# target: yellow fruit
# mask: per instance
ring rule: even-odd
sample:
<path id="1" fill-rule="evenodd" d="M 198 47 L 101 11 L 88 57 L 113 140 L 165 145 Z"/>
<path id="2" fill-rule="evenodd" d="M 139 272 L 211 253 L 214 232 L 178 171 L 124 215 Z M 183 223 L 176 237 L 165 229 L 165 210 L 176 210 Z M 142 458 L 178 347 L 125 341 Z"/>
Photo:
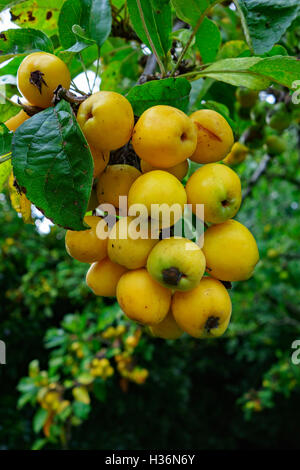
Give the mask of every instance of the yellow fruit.
<path id="1" fill-rule="evenodd" d="M 93 158 L 94 166 L 93 177 L 95 178 L 97 177 L 104 171 L 108 164 L 110 156 L 110 152 L 108 151 L 104 151 L 98 150 L 91 146 L 90 145 L 90 150 Z"/>
<path id="2" fill-rule="evenodd" d="M 72 393 L 75 400 L 83 403 L 88 405 L 89 403 L 90 405 L 90 399 L 89 394 L 86 388 L 87 387 L 80 386 L 78 386 L 73 388 Z"/>
<path id="3" fill-rule="evenodd" d="M 206 271 L 215 278 L 225 281 L 235 282 L 249 279 L 252 275 L 255 267 L 259 260 L 259 254 L 256 242 L 250 231 L 242 224 L 234 220 L 228 220 L 225 223 L 209 227 L 204 234 L 204 242 L 203 251 L 206 258 L 207 266 Z"/>
<path id="4" fill-rule="evenodd" d="M 196 205 L 204 204 L 204 217 L 206 222 L 217 224 L 224 222 L 228 219 L 234 217 L 237 213 L 240 207 L 242 199 L 241 183 L 237 174 L 231 169 L 224 165 L 216 163 L 212 163 L 203 166 L 193 173 L 189 179 L 186 186 L 187 199 L 189 204 L 193 204 L 193 211 L 196 215 Z"/>
<path id="5" fill-rule="evenodd" d="M 233 146 L 230 153 L 227 155 L 223 161 L 226 165 L 233 166 L 242 163 L 246 158 L 249 152 L 249 148 L 239 142 L 236 142 Z"/>
<path id="6" fill-rule="evenodd" d="M 134 348 L 138 345 L 139 341 L 139 338 L 134 336 L 130 336 L 126 338 L 125 342 L 126 346 L 131 347 L 129 348 Z"/>
<path id="7" fill-rule="evenodd" d="M 35 52 L 26 57 L 19 66 L 17 80 L 18 78 L 18 87 L 20 91 L 24 96 L 32 105 L 43 108 L 46 108 L 50 106 L 52 102 L 54 92 L 59 85 L 69 90 L 71 80 L 70 73 L 65 63 L 55 55 L 44 52 Z"/>
<path id="8" fill-rule="evenodd" d="M 102 337 L 105 339 L 109 339 L 114 337 L 117 336 L 116 329 L 113 327 L 109 327 L 102 333 Z M 125 271 L 126 273 L 126 270 Z"/>
<path id="9" fill-rule="evenodd" d="M 81 104 L 78 111 L 77 118 L 79 124 L 89 144 L 99 150 L 104 151 L 109 151 L 118 149 L 128 143 L 132 134 L 134 123 L 134 114 L 130 103 L 125 97 L 117 93 L 109 91 L 101 91 L 92 95 Z"/>
<path id="10" fill-rule="evenodd" d="M 182 111 L 172 107 L 163 105 L 160 105 L 149 108 L 142 114 L 134 128 L 132 139 L 132 144 L 135 151 L 140 158 L 157 168 L 167 168 L 172 167 L 182 162 L 191 156 L 195 150 L 197 139 L 196 131 L 190 120 Z"/>
<path id="11" fill-rule="evenodd" d="M 280 255 L 280 251 L 276 249 L 269 249 L 267 252 L 267 257 L 270 258 L 275 258 L 279 256 Z"/>
<path id="12" fill-rule="evenodd" d="M 129 269 L 137 269 L 146 266 L 148 256 L 153 247 L 159 241 L 156 239 L 151 239 L 151 234 L 148 228 L 148 222 L 146 230 L 140 227 L 137 230 L 133 217 L 123 217 L 115 224 L 110 233 L 108 243 L 108 256 L 114 263 L 118 263 L 123 266 Z M 141 238 L 136 238 L 138 236 Z"/>
<path id="13" fill-rule="evenodd" d="M 74 231 L 68 230 L 66 234 L 65 241 L 66 249 L 69 255 L 79 261 L 87 263 L 92 263 L 104 259 L 107 255 L 107 239 L 99 239 L 96 232 L 99 221 L 103 219 L 99 217 L 93 216 L 86 216 L 84 219 L 85 223 L 92 228 L 82 231 Z"/>
<path id="14" fill-rule="evenodd" d="M 122 275 L 126 272 L 126 268 L 117 264 L 113 263 L 108 257 L 96 263 L 93 263 L 89 269 L 86 276 L 86 281 L 87 285 L 91 288 L 95 295 L 106 297 L 114 297 L 116 294 L 116 287 L 119 280 Z"/>
<path id="15" fill-rule="evenodd" d="M 119 336 L 125 333 L 126 329 L 127 328 L 123 325 L 118 325 L 115 330 L 116 331 L 116 335 Z"/>
<path id="16" fill-rule="evenodd" d="M 166 316 L 162 322 L 156 325 L 149 327 L 151 333 L 156 337 L 158 337 L 164 339 L 172 340 L 177 339 L 182 336 L 183 332 L 179 327 L 176 322 L 173 315 L 172 311 L 170 311 L 167 316 Z"/>
<path id="17" fill-rule="evenodd" d="M 190 159 L 198 163 L 210 163 L 217 162 L 225 158 L 225 157 L 230 151 L 234 142 L 234 138 L 232 130 L 225 118 L 220 114 L 212 110 L 204 109 L 195 112 L 189 117 L 194 123 L 197 130 L 197 147 Z"/>
<path id="18" fill-rule="evenodd" d="M 221 282 L 212 278 L 204 277 L 196 288 L 188 292 L 176 292 L 173 297 L 172 304 L 172 309 L 175 320 L 181 329 L 196 338 L 208 338 L 221 336 L 226 330 L 230 320 L 232 308 L 230 297 L 226 289 Z"/>
<path id="19" fill-rule="evenodd" d="M 171 291 L 163 287 L 153 280 L 146 270 L 145 268 L 133 271 L 129 271 L 122 276 L 117 287 L 117 299 L 120 306 L 124 312 L 130 319 L 144 324 L 153 325 L 161 322 L 165 317 L 169 310 L 171 302 Z"/>
<path id="20" fill-rule="evenodd" d="M 166 172 L 173 174 L 180 182 L 185 177 L 188 171 L 189 167 L 188 161 L 186 160 L 172 167 L 165 169 Z M 146 173 L 150 171 L 156 170 L 160 169 L 158 168 L 154 167 L 149 163 L 143 160 L 141 160 L 141 167 L 142 173 Z"/>
<path id="21" fill-rule="evenodd" d="M 152 277 L 163 286 L 176 290 L 190 290 L 197 286 L 204 274 L 206 262 L 203 252 L 196 243 L 184 238 L 169 238 L 161 241 L 153 248 L 148 258 L 147 265 L 147 270 Z"/>
<path id="22" fill-rule="evenodd" d="M 184 206 L 187 202 L 187 198 L 185 190 L 183 186 L 176 177 L 165 171 L 157 170 L 143 174 L 134 182 L 129 191 L 128 198 L 128 204 L 129 210 L 136 204 L 143 204 L 147 210 L 148 216 L 158 221 L 162 227 L 167 227 L 172 225 L 181 218 L 184 210 Z M 176 204 L 175 210 L 170 213 L 170 209 Z M 156 208 L 152 206 L 156 204 Z"/>
<path id="23" fill-rule="evenodd" d="M 118 208 L 119 206 L 119 196 L 127 196 L 130 189 L 135 180 L 141 175 L 141 172 L 134 167 L 129 165 L 123 164 L 117 164 L 115 165 L 109 165 L 105 170 L 100 176 L 97 183 L 97 193 L 99 204 L 105 203 L 109 203 Z"/>
<path id="24" fill-rule="evenodd" d="M 24 122 L 31 117 L 24 111 L 22 109 L 19 113 L 9 119 L 5 122 L 6 127 L 11 131 L 15 132 L 18 127 Z"/>

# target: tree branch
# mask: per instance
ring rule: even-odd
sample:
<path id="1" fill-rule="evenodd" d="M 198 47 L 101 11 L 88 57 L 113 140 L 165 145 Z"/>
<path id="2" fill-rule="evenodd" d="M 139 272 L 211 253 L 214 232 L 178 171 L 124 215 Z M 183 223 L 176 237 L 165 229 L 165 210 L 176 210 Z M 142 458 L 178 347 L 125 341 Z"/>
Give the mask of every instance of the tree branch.
<path id="1" fill-rule="evenodd" d="M 254 187 L 258 182 L 262 176 L 266 173 L 268 166 L 272 158 L 270 155 L 265 155 L 259 165 L 250 179 L 247 187 L 243 194 L 243 202 L 252 192 Z"/>
<path id="2" fill-rule="evenodd" d="M 154 74 L 157 63 L 157 62 L 156 58 L 154 54 L 152 54 L 148 56 L 145 68 L 137 83 L 140 84 L 146 83 L 148 81 L 155 79 Z"/>

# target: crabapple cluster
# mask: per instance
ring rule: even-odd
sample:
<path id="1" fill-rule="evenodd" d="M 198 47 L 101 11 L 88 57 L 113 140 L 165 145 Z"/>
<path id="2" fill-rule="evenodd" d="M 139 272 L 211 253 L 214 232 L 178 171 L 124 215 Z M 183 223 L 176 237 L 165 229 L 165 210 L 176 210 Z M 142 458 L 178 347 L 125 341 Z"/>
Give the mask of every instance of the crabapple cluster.
<path id="1" fill-rule="evenodd" d="M 94 163 L 94 182 L 85 222 L 88 229 L 81 231 L 67 230 L 65 241 L 67 253 L 78 261 L 91 264 L 86 276 L 86 283 L 97 296 L 116 297 L 125 315 L 130 319 L 146 327 L 152 335 L 166 339 L 178 339 L 184 332 L 196 338 L 218 337 L 225 332 L 230 320 L 232 308 L 226 284 L 250 279 L 259 258 L 258 248 L 252 235 L 246 227 L 234 219 L 240 208 L 242 195 L 240 179 L 230 166 L 243 160 L 248 150 L 246 146 L 234 142 L 233 132 L 226 119 L 215 111 L 207 109 L 198 110 L 189 116 L 179 109 L 164 104 L 149 107 L 139 118 L 135 118 L 131 103 L 123 96 L 113 91 L 101 91 L 88 96 L 80 105 L 77 112 L 77 121 L 87 141 Z M 70 74 L 65 64 L 57 57 L 44 53 L 34 53 L 23 59 L 18 72 L 18 87 L 29 104 L 42 109 L 52 105 L 54 92 L 59 84 L 68 89 L 70 85 Z M 206 230 L 198 244 L 182 236 L 171 236 L 172 228 L 182 217 L 188 203 L 194 215 L 198 216 L 197 206 L 204 206 L 204 222 Z M 106 376 L 112 373 L 109 365 L 96 359 L 91 365 L 92 374 Z M 7 126 L 14 131 L 29 116 L 22 110 Z M 118 367 L 125 377 L 130 373 L 127 357 L 119 357 Z M 116 216 L 113 226 L 107 223 L 107 211 L 99 212 L 99 207 L 112 207 Z M 251 106 L 256 98 L 240 94 L 239 98 L 243 105 Z M 124 147 L 123 158 L 117 162 L 111 160 L 112 153 Z M 136 157 L 134 166 L 130 159 L 126 160 L 126 151 L 129 147 Z M 136 381 L 144 381 L 148 373 L 137 371 Z M 189 162 L 199 163 L 199 168 L 192 173 Z M 121 208 L 121 201 L 126 198 L 126 215 Z M 164 229 L 170 229 L 168 237 L 163 236 Z M 171 210 L 175 205 L 180 211 Z"/>
<path id="2" fill-rule="evenodd" d="M 117 215 L 114 225 L 107 228 L 107 237 L 99 237 L 99 224 L 103 226 L 105 214 L 86 216 L 85 221 L 90 228 L 82 232 L 68 231 L 66 235 L 66 250 L 74 258 L 91 264 L 86 276 L 86 283 L 97 296 L 116 296 L 119 304 L 128 318 L 146 327 L 152 335 L 166 339 L 177 339 L 185 332 L 196 338 L 218 337 L 224 333 L 229 323 L 232 309 L 230 297 L 225 286 L 227 282 L 243 281 L 251 277 L 259 258 L 256 242 L 247 228 L 234 219 L 240 207 L 242 198 L 240 178 L 223 160 L 234 151 L 240 161 L 247 149 L 234 142 L 233 133 L 227 121 L 217 112 L 206 109 L 197 111 L 190 116 L 171 106 L 159 105 L 147 109 L 135 122 L 131 105 L 124 97 L 113 92 L 97 92 L 81 104 L 78 113 L 78 122 L 91 148 L 96 168 L 98 155 L 104 155 L 130 143 L 139 159 L 139 168 L 127 163 L 108 164 L 95 177 L 94 208 L 104 205 L 111 205 Z M 204 220 L 206 229 L 202 246 L 186 238 L 174 236 L 163 237 L 161 233 L 178 222 L 186 204 L 190 204 L 193 212 L 197 216 L 197 205 L 204 205 Z M 189 176 L 189 160 L 202 165 Z M 122 196 L 126 198 L 128 212 L 124 215 L 121 211 L 120 204 Z M 141 208 L 137 219 L 131 210 L 136 206 L 146 209 L 145 215 Z M 178 214 L 170 210 L 175 204 L 183 210 Z M 158 228 L 158 236 L 153 236 L 152 223 Z M 164 219 L 164 208 L 169 214 L 169 219 Z M 157 213 L 151 209 L 155 206 L 162 208 Z M 143 217 L 148 220 L 146 226 L 141 223 Z M 120 367 L 127 363 L 120 359 Z"/>

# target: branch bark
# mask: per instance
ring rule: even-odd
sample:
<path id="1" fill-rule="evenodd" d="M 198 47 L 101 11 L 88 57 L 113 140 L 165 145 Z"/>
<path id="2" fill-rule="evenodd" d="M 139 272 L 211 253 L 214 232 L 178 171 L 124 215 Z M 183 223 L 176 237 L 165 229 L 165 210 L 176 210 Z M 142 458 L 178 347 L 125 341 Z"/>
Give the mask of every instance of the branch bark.
<path id="1" fill-rule="evenodd" d="M 273 158 L 269 155 L 265 155 L 261 162 L 254 173 L 250 179 L 247 187 L 243 194 L 243 203 L 247 197 L 252 193 L 254 187 L 258 182 L 262 176 L 266 173 L 269 164 L 272 159 Z"/>

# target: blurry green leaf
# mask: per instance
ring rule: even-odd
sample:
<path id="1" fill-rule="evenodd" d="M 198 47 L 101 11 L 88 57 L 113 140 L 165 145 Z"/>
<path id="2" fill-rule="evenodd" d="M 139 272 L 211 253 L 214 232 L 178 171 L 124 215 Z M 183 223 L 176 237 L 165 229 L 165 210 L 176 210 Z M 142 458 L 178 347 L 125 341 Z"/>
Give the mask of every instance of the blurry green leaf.
<path id="1" fill-rule="evenodd" d="M 31 448 L 31 450 L 41 450 L 48 442 L 49 441 L 45 438 L 41 439 L 39 439 L 35 440 Z"/>
<path id="2" fill-rule="evenodd" d="M 22 2 L 24 0 L 0 0 L 0 11 L 4 11 L 3 10 L 10 7 L 14 5 Z"/>
<path id="3" fill-rule="evenodd" d="M 88 404 L 83 403 L 79 401 L 74 401 L 72 404 L 72 406 L 74 413 L 77 418 L 83 419 L 87 419 L 88 416 L 91 410 L 91 406 Z"/>
<path id="4" fill-rule="evenodd" d="M 229 58 L 234 58 L 240 56 L 243 52 L 248 51 L 250 52 L 248 46 L 246 42 L 242 40 L 234 40 L 226 42 L 220 50 L 218 56 L 218 60 Z"/>
<path id="5" fill-rule="evenodd" d="M 8 130 L 4 124 L 0 124 L 0 159 L 5 157 L 11 151 L 12 133 Z M 12 170 L 11 160 L 8 160 L 0 164 L 0 192 L 2 191 L 4 186 L 7 181 Z"/>
<path id="6" fill-rule="evenodd" d="M 72 230 L 86 230 L 83 220 L 88 203 L 92 185 L 93 163 L 91 155 L 84 137 L 78 125 L 70 104 L 62 101 L 57 105 L 35 115 L 24 123 L 16 130 L 13 140 L 13 162 L 14 174 L 20 187 L 25 189 L 27 198 L 40 209 L 49 218 L 57 224 Z"/>
<path id="7" fill-rule="evenodd" d="M 5 61 L 17 55 L 26 55 L 33 52 L 38 51 L 43 51 L 53 53 L 53 45 L 51 40 L 41 31 L 33 29 L 28 28 L 26 29 L 11 29 L 0 33 L 0 63 Z"/>
<path id="8" fill-rule="evenodd" d="M 173 106 L 186 112 L 188 106 L 191 87 L 190 83 L 184 78 L 167 78 L 167 79 L 156 81 L 156 80 L 148 82 L 144 84 L 133 87 L 127 95 L 127 98 L 133 106 L 134 113 L 139 116 L 147 109 L 156 105 L 166 105 Z"/>
<path id="9" fill-rule="evenodd" d="M 94 383 L 93 387 L 93 391 L 95 396 L 99 401 L 104 402 L 106 401 L 107 395 L 106 385 L 104 381 L 102 379 L 98 378 Z"/>
<path id="10" fill-rule="evenodd" d="M 40 408 L 35 414 L 33 420 L 33 429 L 36 434 L 40 432 L 44 425 L 47 419 L 48 415 L 48 411 L 42 408 Z"/>
<path id="11" fill-rule="evenodd" d="M 22 27 L 29 27 L 42 30 L 46 35 L 52 36 L 57 33 L 57 23 L 60 10 L 65 0 L 40 0 L 37 2 L 30 0 L 24 1 L 11 8 L 10 13 L 13 22 Z"/>
<path id="12" fill-rule="evenodd" d="M 216 24 L 212 20 L 205 18 L 201 25 L 196 34 L 196 44 L 200 52 L 203 63 L 213 62 L 217 55 L 219 48 L 221 44 L 221 34 Z"/>
<path id="13" fill-rule="evenodd" d="M 292 23 L 295 18 L 299 15 L 300 9 L 299 0 L 238 0 L 234 3 L 239 6 L 239 10 L 242 16 L 242 22 L 247 40 L 251 49 L 253 48 L 254 54 L 262 54 L 269 51 L 276 42 L 280 40 L 282 36 Z"/>
<path id="14" fill-rule="evenodd" d="M 237 86 L 244 86 L 248 88 L 260 90 L 265 88 L 274 82 L 292 89 L 293 82 L 299 78 L 300 70 L 300 62 L 292 57 L 278 56 L 273 57 L 265 58 L 253 57 L 245 58 L 225 59 L 214 63 L 206 68 L 203 72 L 199 73 L 199 77 L 205 76 Z"/>
<path id="15" fill-rule="evenodd" d="M 154 46 L 158 55 L 162 57 L 167 55 L 171 44 L 170 37 L 172 26 L 172 21 L 171 8 L 169 0 L 139 0 L 140 2 L 145 23 Z M 136 32 L 140 39 L 151 49 L 151 45 L 146 34 L 143 22 L 137 0 L 128 0 L 127 3 L 131 21 Z"/>
<path id="16" fill-rule="evenodd" d="M 22 409 L 27 403 L 31 401 L 34 396 L 35 398 L 35 393 L 27 392 L 29 393 L 23 393 L 18 400 L 17 404 L 17 408 L 19 409 Z"/>
<path id="17" fill-rule="evenodd" d="M 176 12 L 177 16 L 183 21 L 195 26 L 200 17 L 206 13 L 212 6 L 218 2 L 214 0 L 171 0 Z"/>

